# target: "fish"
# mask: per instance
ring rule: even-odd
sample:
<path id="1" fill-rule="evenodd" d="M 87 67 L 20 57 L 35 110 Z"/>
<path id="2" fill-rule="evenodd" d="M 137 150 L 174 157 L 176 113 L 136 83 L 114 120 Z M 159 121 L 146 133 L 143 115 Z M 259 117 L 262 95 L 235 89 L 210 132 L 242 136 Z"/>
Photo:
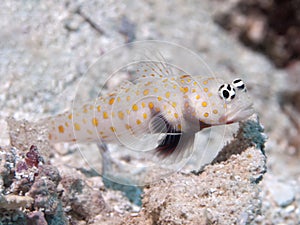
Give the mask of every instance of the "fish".
<path id="1" fill-rule="evenodd" d="M 63 113 L 48 118 L 43 121 L 48 130 L 48 135 L 50 143 L 67 142 L 98 142 L 118 144 L 135 151 L 146 152 L 151 152 L 158 157 L 171 159 L 173 161 L 188 157 L 193 150 L 194 142 L 196 133 L 210 127 L 235 123 L 246 119 L 254 113 L 253 104 L 243 80 L 239 78 L 234 79 L 229 83 L 220 78 L 186 74 L 180 70 L 174 72 L 161 62 L 147 61 L 138 63 L 136 71 L 137 79 L 133 81 L 125 81 L 112 91 L 80 106 L 75 107 Z"/>

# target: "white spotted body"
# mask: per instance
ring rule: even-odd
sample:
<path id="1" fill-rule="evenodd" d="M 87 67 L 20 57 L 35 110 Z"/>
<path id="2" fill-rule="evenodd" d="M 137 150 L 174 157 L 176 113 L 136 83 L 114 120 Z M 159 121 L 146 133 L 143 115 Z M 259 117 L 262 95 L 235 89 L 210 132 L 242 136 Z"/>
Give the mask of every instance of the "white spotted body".
<path id="1" fill-rule="evenodd" d="M 169 155 L 175 152 L 182 154 L 185 149 L 192 149 L 195 133 L 207 127 L 237 122 L 248 117 L 253 113 L 252 104 L 248 96 L 244 85 L 240 79 L 236 79 L 232 84 L 228 84 L 221 79 L 187 75 L 169 76 L 161 69 L 157 73 L 157 68 L 146 64 L 146 67 L 142 67 L 142 71 L 138 71 L 141 76 L 135 83 L 126 82 L 110 94 L 105 95 L 98 98 L 94 101 L 77 108 L 51 118 L 47 120 L 49 131 L 49 138 L 51 142 L 67 142 L 76 141 L 80 142 L 93 141 L 101 141 L 109 143 L 116 143 L 124 145 L 141 141 L 145 135 L 166 134 L 163 140 L 158 141 L 155 145 L 157 151 Z"/>

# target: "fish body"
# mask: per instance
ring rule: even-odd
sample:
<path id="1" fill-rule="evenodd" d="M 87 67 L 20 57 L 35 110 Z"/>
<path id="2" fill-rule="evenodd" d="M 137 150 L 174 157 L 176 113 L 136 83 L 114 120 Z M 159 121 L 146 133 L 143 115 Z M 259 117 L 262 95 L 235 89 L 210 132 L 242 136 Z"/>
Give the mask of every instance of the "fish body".
<path id="1" fill-rule="evenodd" d="M 186 149 L 192 149 L 194 138 L 196 133 L 207 127 L 237 122 L 247 118 L 253 113 L 252 102 L 247 93 L 246 88 L 241 79 L 235 79 L 232 83 L 227 83 L 220 78 L 185 75 L 168 75 L 168 70 L 164 71 L 148 65 L 138 70 L 140 77 L 134 82 L 125 82 L 113 91 L 79 107 L 75 107 L 71 110 L 45 120 L 48 128 L 50 142 L 95 142 L 116 143 L 134 148 L 138 146 L 144 146 L 143 141 L 152 143 L 149 148 L 153 148 L 158 153 L 165 156 L 183 154 Z M 155 138 L 147 139 L 147 135 Z M 142 145 L 136 144 L 142 141 Z M 159 136 L 164 133 L 163 137 Z"/>

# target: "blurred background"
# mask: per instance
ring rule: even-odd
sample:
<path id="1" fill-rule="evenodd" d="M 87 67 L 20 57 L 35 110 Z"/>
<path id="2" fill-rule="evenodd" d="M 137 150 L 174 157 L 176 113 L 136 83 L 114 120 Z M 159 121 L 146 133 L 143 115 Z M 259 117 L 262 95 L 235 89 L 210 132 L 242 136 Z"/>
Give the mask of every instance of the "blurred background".
<path id="1" fill-rule="evenodd" d="M 268 136 L 266 148 L 268 171 L 261 185 L 263 202 L 263 220 L 271 223 L 257 222 L 263 224 L 300 224 L 300 218 L 300 57 L 300 0 L 189 0 L 163 1 L 155 0 L 139 1 L 95 0 L 85 1 L 81 0 L 43 1 L 33 0 L 27 1 L 5 0 L 1 2 L 0 13 L 0 121 L 1 130 L 0 137 L 0 145 L 8 144 L 8 136 L 6 131 L 5 118 L 10 115 L 20 119 L 35 121 L 39 118 L 59 113 L 70 107 L 75 96 L 79 93 L 84 99 L 94 95 L 105 82 L 105 76 L 96 73 L 75 91 L 78 83 L 90 66 L 100 57 L 112 49 L 124 44 L 144 40 L 158 40 L 175 43 L 191 50 L 199 56 L 216 76 L 227 78 L 241 77 L 245 81 L 254 100 L 256 110 Z M 67 157 L 70 163 L 78 163 L 70 153 L 62 150 L 59 157 Z M 198 65 L 194 65 L 196 70 Z"/>

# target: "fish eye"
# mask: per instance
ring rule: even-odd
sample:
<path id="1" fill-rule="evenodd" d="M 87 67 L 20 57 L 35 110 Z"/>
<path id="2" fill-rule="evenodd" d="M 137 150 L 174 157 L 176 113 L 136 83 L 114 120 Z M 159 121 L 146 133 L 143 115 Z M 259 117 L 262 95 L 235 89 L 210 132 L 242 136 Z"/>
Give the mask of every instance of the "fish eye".
<path id="1" fill-rule="evenodd" d="M 239 90 L 245 92 L 247 91 L 246 86 L 242 80 L 243 79 L 238 78 L 236 80 L 235 78 L 232 82 L 232 85 Z"/>
<path id="2" fill-rule="evenodd" d="M 235 98 L 236 93 L 235 89 L 232 85 L 228 84 L 222 84 L 219 88 L 218 93 L 221 99 L 226 100 L 224 101 L 229 102 Z"/>

